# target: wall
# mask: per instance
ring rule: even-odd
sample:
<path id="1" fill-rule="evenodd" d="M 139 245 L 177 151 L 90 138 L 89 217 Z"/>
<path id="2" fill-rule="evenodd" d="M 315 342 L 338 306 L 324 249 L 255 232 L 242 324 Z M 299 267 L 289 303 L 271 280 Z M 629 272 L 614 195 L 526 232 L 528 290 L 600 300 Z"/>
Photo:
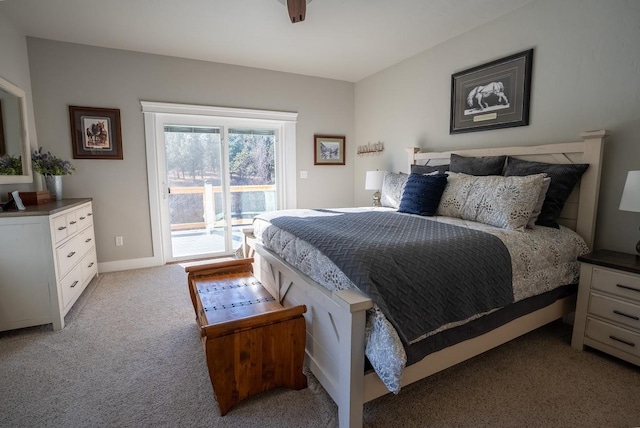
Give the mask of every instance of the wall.
<path id="1" fill-rule="evenodd" d="M 639 238 L 640 214 L 620 211 L 618 207 L 627 171 L 640 169 L 640 24 L 640 3 L 629 0 L 537 0 L 516 11 L 433 48 L 357 83 L 355 90 L 355 125 L 357 144 L 381 140 L 386 144 L 383 156 L 359 158 L 354 170 L 355 205 L 370 205 L 371 193 L 363 190 L 365 171 L 376 168 L 395 171 L 407 169 L 405 147 L 415 145 L 437 151 L 441 150 L 578 141 L 580 131 L 606 129 L 612 133 L 606 142 L 595 247 L 631 252 Z M 530 126 L 449 136 L 451 73 L 534 47 Z"/>
<path id="2" fill-rule="evenodd" d="M 59 156 L 72 159 L 68 105 L 95 107 L 120 108 L 121 116 L 124 160 L 71 160 L 77 169 L 75 175 L 63 177 L 63 197 L 93 197 L 98 261 L 102 263 L 129 260 L 142 260 L 152 256 L 144 132 L 140 101 L 153 101 L 257 109 L 298 112 L 297 137 L 297 170 L 309 170 L 308 179 L 296 182 L 298 207 L 326 207 L 349 206 L 353 204 L 353 156 L 348 152 L 345 167 L 313 167 L 313 133 L 345 134 L 348 143 L 352 140 L 354 119 L 354 84 L 345 82 L 235 66 L 66 43 L 28 37 L 27 41 L 36 119 L 42 146 Z M 117 234 L 124 237 L 125 246 L 115 247 L 114 238 Z M 340 187 L 340 192 L 330 191 Z"/>
<path id="3" fill-rule="evenodd" d="M 30 142 L 32 149 L 37 148 L 37 143 L 31 87 L 29 63 L 28 59 L 26 38 L 24 34 L 10 22 L 4 15 L 0 13 L 0 77 L 1 77 L 25 91 L 27 103 L 27 117 Z M 6 201 L 7 192 L 16 190 L 25 191 L 33 189 L 34 185 L 24 184 L 17 185 L 0 185 L 0 201 Z"/>

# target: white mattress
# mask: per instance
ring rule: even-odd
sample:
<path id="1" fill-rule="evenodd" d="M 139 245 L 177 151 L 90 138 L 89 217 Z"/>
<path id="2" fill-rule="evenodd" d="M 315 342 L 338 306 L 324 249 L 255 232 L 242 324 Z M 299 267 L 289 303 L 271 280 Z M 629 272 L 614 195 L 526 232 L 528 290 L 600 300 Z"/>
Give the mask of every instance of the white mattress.
<path id="1" fill-rule="evenodd" d="M 537 227 L 524 232 L 501 229 L 493 226 L 454 218 L 436 216 L 438 217 L 420 217 L 427 221 L 439 221 L 486 232 L 498 237 L 508 249 L 512 263 L 514 301 L 518 301 L 550 290 L 565 284 L 577 283 L 579 272 L 578 256 L 587 253 L 589 250 L 583 239 L 575 232 L 562 226 L 559 230 L 546 227 Z M 356 288 L 354 284 L 325 256 L 311 245 L 261 219 L 254 219 L 254 234 L 269 249 L 329 290 Z M 367 315 L 365 354 L 371 363 L 374 369 L 390 391 L 395 393 L 399 393 L 401 376 L 407 360 L 404 348 L 395 330 L 375 304 Z M 261 215 L 267 220 L 277 215 L 304 216 L 313 212 L 312 210 L 287 210 Z M 466 320 L 444 325 L 418 340 L 478 318 L 486 314 L 479 314 Z M 388 208 L 351 208 L 334 211 L 353 212 L 367 210 L 381 210 L 396 211 Z"/>

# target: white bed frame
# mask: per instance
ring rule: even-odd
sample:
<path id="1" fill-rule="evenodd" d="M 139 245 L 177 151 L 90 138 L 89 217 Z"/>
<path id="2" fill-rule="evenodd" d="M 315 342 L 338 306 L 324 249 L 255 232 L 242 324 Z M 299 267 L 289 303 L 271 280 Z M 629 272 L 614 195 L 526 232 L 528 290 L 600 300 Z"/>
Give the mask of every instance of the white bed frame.
<path id="1" fill-rule="evenodd" d="M 307 326 L 306 352 L 310 369 L 338 406 L 339 427 L 361 427 L 363 423 L 363 404 L 389 392 L 375 372 L 364 372 L 365 322 L 366 310 L 372 307 L 372 300 L 356 290 L 329 291 L 262 246 L 250 229 L 245 229 L 245 254 L 255 257 L 254 273 L 277 299 L 285 306 L 304 304 L 308 308 L 305 315 Z M 507 155 L 529 160 L 557 163 L 586 163 L 590 165 L 564 208 L 560 222 L 578 232 L 592 249 L 599 193 L 603 147 L 606 131 L 592 131 L 580 134 L 584 141 L 546 145 L 465 150 L 437 153 L 423 153 L 417 148 L 409 148 L 409 165 L 416 163 L 442 164 L 448 163 L 451 153 L 473 156 Z M 487 333 L 433 353 L 405 369 L 402 379 L 403 386 L 424 378 L 473 357 L 560 318 L 573 311 L 576 297 L 567 297 L 541 309 L 516 319 Z"/>

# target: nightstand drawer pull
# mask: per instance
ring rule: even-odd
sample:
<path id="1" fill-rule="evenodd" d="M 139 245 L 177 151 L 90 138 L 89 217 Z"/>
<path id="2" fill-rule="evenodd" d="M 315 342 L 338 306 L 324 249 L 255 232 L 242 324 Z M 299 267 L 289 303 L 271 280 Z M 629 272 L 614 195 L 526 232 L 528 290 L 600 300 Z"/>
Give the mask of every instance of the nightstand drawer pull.
<path id="1" fill-rule="evenodd" d="M 78 283 L 77 279 L 76 281 L 72 282 L 74 283 L 70 286 L 70 288 L 74 288 Z"/>
<path id="2" fill-rule="evenodd" d="M 618 315 L 626 317 L 637 321 L 640 320 L 640 317 L 624 313 L 617 310 L 613 310 L 613 313 Z"/>
<path id="3" fill-rule="evenodd" d="M 612 335 L 609 335 L 609 338 L 613 340 L 627 345 L 633 347 L 635 347 L 635 343 L 624 340 L 616 337 Z"/>
<path id="4" fill-rule="evenodd" d="M 62 227 L 58 227 L 59 232 L 60 231 L 66 229 L 66 226 L 60 226 Z"/>
<path id="5" fill-rule="evenodd" d="M 67 256 L 67 258 L 69 258 L 73 257 L 76 253 L 77 252 L 74 251 L 70 252 Z"/>
<path id="6" fill-rule="evenodd" d="M 78 223 L 75 221 L 71 221 L 70 224 L 72 225 Z"/>
<path id="7" fill-rule="evenodd" d="M 625 285 L 620 284 L 616 284 L 617 287 L 633 291 L 640 292 L 640 289 L 633 287 Z"/>

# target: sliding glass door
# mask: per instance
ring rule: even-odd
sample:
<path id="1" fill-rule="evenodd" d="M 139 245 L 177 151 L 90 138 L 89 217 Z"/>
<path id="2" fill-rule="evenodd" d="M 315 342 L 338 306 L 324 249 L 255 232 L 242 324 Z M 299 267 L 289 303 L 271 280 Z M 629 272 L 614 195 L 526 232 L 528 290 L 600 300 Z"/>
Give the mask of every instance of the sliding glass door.
<path id="1" fill-rule="evenodd" d="M 162 220 L 164 254 L 166 261 L 188 260 L 233 254 L 242 245 L 242 228 L 250 225 L 255 214 L 277 209 L 276 162 L 276 144 L 278 133 L 276 129 L 260 128 L 239 122 L 216 123 L 206 118 L 165 117 L 162 124 L 163 149 L 159 169 L 161 181 L 160 186 L 165 189 Z"/>

